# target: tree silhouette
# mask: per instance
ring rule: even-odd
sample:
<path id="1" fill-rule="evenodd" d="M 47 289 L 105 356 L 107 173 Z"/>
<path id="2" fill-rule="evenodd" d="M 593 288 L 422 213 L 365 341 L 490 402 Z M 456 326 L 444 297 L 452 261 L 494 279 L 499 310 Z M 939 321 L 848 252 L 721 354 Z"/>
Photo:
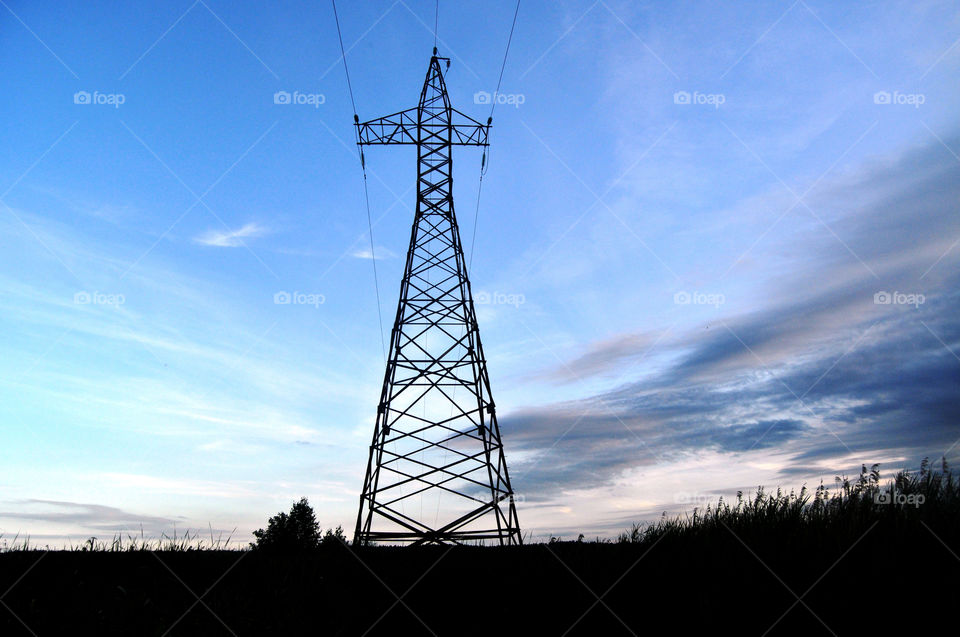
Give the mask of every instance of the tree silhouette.
<path id="1" fill-rule="evenodd" d="M 316 519 L 314 511 L 305 497 L 293 504 L 289 514 L 281 512 L 269 519 L 266 530 L 260 529 L 253 533 L 257 543 L 251 543 L 251 548 L 268 550 L 291 551 L 307 551 L 316 549 L 320 544 L 322 540 L 319 524 Z"/>

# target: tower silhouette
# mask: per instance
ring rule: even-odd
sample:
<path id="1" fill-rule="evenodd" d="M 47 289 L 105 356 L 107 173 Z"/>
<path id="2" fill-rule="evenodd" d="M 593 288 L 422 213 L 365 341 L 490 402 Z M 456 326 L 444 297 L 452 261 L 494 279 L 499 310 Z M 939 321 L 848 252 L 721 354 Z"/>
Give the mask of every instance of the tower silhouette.
<path id="1" fill-rule="evenodd" d="M 362 123 L 354 116 L 360 146 L 402 144 L 417 146 L 417 202 L 396 316 L 390 339 L 389 352 L 353 541 L 358 547 L 374 542 L 417 544 L 454 544 L 475 540 L 519 545 L 522 540 L 480 337 L 452 196 L 452 146 L 487 146 L 491 118 L 484 125 L 451 107 L 440 62 L 451 63 L 434 49 L 417 107 Z"/>

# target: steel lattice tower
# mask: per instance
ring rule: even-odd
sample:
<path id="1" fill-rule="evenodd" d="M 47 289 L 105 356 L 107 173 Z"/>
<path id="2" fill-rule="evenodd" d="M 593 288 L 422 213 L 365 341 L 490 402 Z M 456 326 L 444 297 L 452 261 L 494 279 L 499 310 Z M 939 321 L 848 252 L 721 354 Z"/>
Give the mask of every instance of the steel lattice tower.
<path id="1" fill-rule="evenodd" d="M 353 542 L 358 547 L 372 542 L 456 544 L 470 539 L 520 545 L 522 540 L 486 366 L 453 203 L 452 188 L 452 146 L 487 146 L 491 119 L 484 125 L 451 107 L 440 64 L 449 61 L 433 52 L 417 107 L 363 123 L 356 120 L 359 145 L 404 144 L 417 146 L 418 165 L 416 209 L 382 389 Z M 430 508 L 422 510 L 426 499 Z"/>

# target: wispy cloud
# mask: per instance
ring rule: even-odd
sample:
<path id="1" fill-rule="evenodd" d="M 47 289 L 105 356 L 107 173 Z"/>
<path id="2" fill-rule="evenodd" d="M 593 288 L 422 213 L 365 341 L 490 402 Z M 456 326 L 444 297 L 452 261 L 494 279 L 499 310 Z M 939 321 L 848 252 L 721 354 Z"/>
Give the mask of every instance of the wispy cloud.
<path id="1" fill-rule="evenodd" d="M 254 222 L 250 222 L 235 230 L 211 230 L 204 234 L 194 238 L 194 241 L 203 245 L 219 247 L 238 247 L 244 245 L 243 239 L 261 236 L 266 233 L 266 229 Z"/>
<path id="2" fill-rule="evenodd" d="M 381 247 L 375 247 L 375 253 L 368 248 L 359 249 L 350 255 L 355 258 L 383 260 L 392 258 L 396 256 L 396 254 L 387 248 Z"/>

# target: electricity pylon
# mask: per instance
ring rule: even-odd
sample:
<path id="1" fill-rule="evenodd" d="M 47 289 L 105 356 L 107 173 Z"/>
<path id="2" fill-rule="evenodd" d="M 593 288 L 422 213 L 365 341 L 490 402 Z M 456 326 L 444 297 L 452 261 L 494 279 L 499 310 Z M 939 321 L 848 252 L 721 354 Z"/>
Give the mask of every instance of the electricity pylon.
<path id="1" fill-rule="evenodd" d="M 433 51 L 418 106 L 361 124 L 355 116 L 359 145 L 402 144 L 418 147 L 417 203 L 395 322 L 391 333 L 389 354 L 354 535 L 356 547 L 375 542 L 418 544 L 456 544 L 474 540 L 521 545 L 522 540 L 486 366 L 453 203 L 452 188 L 452 146 L 487 146 L 491 119 L 484 125 L 451 107 L 440 62 L 450 62 Z"/>

